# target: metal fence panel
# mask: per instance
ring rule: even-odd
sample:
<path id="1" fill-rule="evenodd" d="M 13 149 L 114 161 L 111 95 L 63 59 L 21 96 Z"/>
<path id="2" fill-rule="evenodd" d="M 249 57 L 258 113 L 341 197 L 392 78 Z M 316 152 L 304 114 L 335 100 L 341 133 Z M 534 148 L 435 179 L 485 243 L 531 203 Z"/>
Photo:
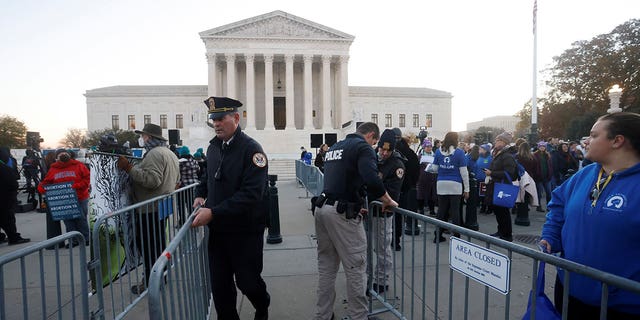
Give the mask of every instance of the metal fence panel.
<path id="1" fill-rule="evenodd" d="M 87 273 L 87 257 L 84 237 L 75 230 L 56 237 L 15 251 L 0 257 L 0 320 L 13 319 L 89 319 L 89 285 Z M 82 245 L 76 247 L 59 248 L 59 244 L 66 242 L 76 241 Z M 11 273 L 10 270 L 20 270 L 19 274 Z M 54 247 L 51 252 L 44 249 Z"/>
<path id="2" fill-rule="evenodd" d="M 208 227 L 190 228 L 194 217 L 192 214 L 184 224 L 156 262 L 153 267 L 150 280 L 148 306 L 150 319 L 209 319 L 212 311 L 212 297 L 210 285 L 208 254 Z"/>
<path id="3" fill-rule="evenodd" d="M 306 189 L 309 192 L 314 196 L 318 196 L 322 193 L 324 184 L 324 176 L 318 167 L 312 165 L 308 165 L 300 160 L 295 160 L 296 172 L 296 178 Z"/>
<path id="4" fill-rule="evenodd" d="M 381 294 L 374 290 L 373 283 L 378 281 L 374 272 L 380 257 L 380 250 L 376 248 L 379 242 L 384 241 L 375 231 L 374 219 L 368 218 L 366 223 L 368 242 L 368 291 L 371 296 L 370 303 L 370 315 L 389 314 L 398 319 L 521 319 L 527 308 L 530 290 L 535 290 L 539 261 L 545 261 L 547 265 L 546 273 L 545 292 L 552 299 L 555 274 L 554 266 L 570 271 L 565 273 L 565 282 L 570 281 L 570 272 L 582 275 L 601 281 L 603 294 L 600 306 L 607 306 L 608 288 L 640 293 L 640 283 L 610 274 L 521 245 L 510 242 L 399 208 L 392 209 L 397 214 L 419 220 L 422 231 L 419 236 L 405 236 L 402 251 L 394 251 L 390 273 L 389 289 Z M 444 242 L 434 242 L 434 231 L 438 227 L 450 230 L 451 234 L 459 233 L 461 239 L 482 248 L 488 249 L 505 256 L 510 261 L 509 270 L 519 270 L 511 273 L 506 294 L 501 293 L 487 285 L 451 268 L 449 256 L 451 237 Z M 370 207 L 370 216 L 381 210 L 381 203 L 374 201 Z M 606 319 L 605 307 L 600 319 Z M 563 316 L 566 320 L 566 302 Z M 565 290 L 565 303 L 567 299 L 568 290 Z"/>
<path id="5" fill-rule="evenodd" d="M 178 230 L 184 223 L 194 200 L 196 183 L 165 195 L 132 205 L 102 216 L 93 223 L 92 242 L 92 260 L 90 264 L 92 288 L 97 298 L 91 304 L 92 313 L 99 318 L 122 319 L 146 298 L 148 283 L 146 273 L 151 274 L 151 267 L 167 244 L 176 236 Z M 137 294 L 132 293 L 131 288 L 142 284 L 141 291 Z M 145 255 L 149 261 L 145 267 Z"/>

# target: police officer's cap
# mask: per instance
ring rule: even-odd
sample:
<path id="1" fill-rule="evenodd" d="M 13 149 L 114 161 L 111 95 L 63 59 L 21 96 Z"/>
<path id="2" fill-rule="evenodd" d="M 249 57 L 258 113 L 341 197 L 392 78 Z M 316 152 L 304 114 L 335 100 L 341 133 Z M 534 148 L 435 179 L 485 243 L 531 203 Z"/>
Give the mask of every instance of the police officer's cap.
<path id="1" fill-rule="evenodd" d="M 388 129 L 385 129 L 380 138 L 378 142 L 378 147 L 383 150 L 394 151 L 396 144 L 396 138 L 395 134 L 392 130 Z"/>
<path id="2" fill-rule="evenodd" d="M 243 105 L 240 101 L 233 99 L 225 97 L 213 97 L 213 96 L 204 101 L 204 102 L 208 109 L 208 119 L 218 120 L 222 119 L 225 115 L 237 112 L 237 109 Z"/>

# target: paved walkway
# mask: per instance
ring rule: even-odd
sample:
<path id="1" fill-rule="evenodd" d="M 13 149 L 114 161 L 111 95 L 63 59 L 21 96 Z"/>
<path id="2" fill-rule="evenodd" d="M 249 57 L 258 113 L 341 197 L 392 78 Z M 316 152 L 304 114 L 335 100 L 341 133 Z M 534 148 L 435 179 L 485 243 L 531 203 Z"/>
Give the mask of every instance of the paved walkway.
<path id="1" fill-rule="evenodd" d="M 264 253 L 264 270 L 263 275 L 272 298 L 272 304 L 270 310 L 271 319 L 312 319 L 315 310 L 317 279 L 317 260 L 314 224 L 310 209 L 310 195 L 294 181 L 278 181 L 281 231 L 283 242 L 279 244 L 265 244 Z M 16 214 L 18 230 L 24 237 L 31 238 L 33 242 L 46 240 L 45 214 L 33 212 Z M 514 225 L 514 235 L 517 243 L 521 240 L 530 240 L 539 235 L 545 214 L 531 210 L 531 226 L 523 227 Z M 336 290 L 337 295 L 335 311 L 338 320 L 346 314 L 344 301 L 346 294 L 344 274 L 340 273 L 337 280 Z M 495 216 L 479 214 L 480 232 L 491 233 L 496 231 Z M 241 319 L 253 319 L 254 309 L 246 298 L 238 297 Z M 530 277 L 531 268 L 525 265 L 518 268 L 514 263 L 512 275 L 520 277 Z M 9 246 L 5 243 L 0 246 L 0 255 L 28 246 L 28 244 Z M 146 312 L 146 300 L 135 312 L 130 318 L 137 318 Z M 519 296 L 528 296 L 528 288 L 516 288 L 511 291 Z M 521 315 L 525 312 L 523 307 L 512 302 L 513 313 Z M 396 319 L 387 313 L 378 316 L 382 319 Z M 448 259 L 441 259 L 440 263 L 446 266 Z M 411 241 L 412 237 L 405 236 L 404 241 Z M 448 252 L 448 244 L 440 249 Z M 7 270 L 8 274 L 20 270 Z M 26 196 L 21 193 L 20 198 L 24 200 Z M 407 242 L 404 250 L 410 247 Z M 533 248 L 533 244 L 525 244 Z M 430 241 L 432 236 L 427 236 Z M 442 297 L 443 301 L 448 297 Z"/>

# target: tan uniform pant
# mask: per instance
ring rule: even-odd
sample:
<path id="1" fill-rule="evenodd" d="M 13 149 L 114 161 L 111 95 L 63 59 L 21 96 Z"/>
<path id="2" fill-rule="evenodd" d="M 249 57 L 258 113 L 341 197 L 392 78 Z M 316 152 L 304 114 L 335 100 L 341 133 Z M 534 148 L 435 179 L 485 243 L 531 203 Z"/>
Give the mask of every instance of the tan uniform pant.
<path id="1" fill-rule="evenodd" d="M 315 225 L 318 244 L 318 270 L 319 274 L 317 310 L 314 320 L 329 320 L 332 315 L 336 296 L 335 287 L 335 282 L 340 263 L 342 263 L 346 278 L 347 288 L 348 314 L 352 320 L 366 320 L 368 313 L 367 299 L 365 295 L 366 285 L 366 251 L 367 245 L 365 232 L 361 215 L 354 219 L 346 219 L 344 214 L 338 214 L 334 206 L 325 204 L 322 208 L 317 209 L 315 215 Z"/>
<path id="2" fill-rule="evenodd" d="M 376 264 L 373 282 L 380 286 L 388 285 L 390 276 L 393 266 L 393 259 L 392 255 L 391 244 L 393 229 L 393 216 L 388 217 L 373 217 L 374 239 L 370 240 L 375 244 Z"/>

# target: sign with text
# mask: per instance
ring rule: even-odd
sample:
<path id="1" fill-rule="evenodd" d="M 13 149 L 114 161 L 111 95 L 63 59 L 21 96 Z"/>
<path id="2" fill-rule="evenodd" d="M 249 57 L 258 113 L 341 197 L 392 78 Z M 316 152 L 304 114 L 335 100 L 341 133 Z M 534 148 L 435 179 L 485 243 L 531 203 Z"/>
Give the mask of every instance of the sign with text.
<path id="1" fill-rule="evenodd" d="M 64 182 L 60 183 L 52 184 L 44 186 L 47 204 L 50 210 L 53 221 L 66 220 L 80 218 L 83 216 L 79 202 L 75 190 L 72 188 L 73 182 Z"/>
<path id="2" fill-rule="evenodd" d="M 451 237 L 450 250 L 450 267 L 455 270 L 477 281 L 494 289 L 502 294 L 508 294 L 510 283 L 510 261 L 508 257 L 502 254 L 479 246 L 470 242 L 465 241 L 456 237 Z"/>

